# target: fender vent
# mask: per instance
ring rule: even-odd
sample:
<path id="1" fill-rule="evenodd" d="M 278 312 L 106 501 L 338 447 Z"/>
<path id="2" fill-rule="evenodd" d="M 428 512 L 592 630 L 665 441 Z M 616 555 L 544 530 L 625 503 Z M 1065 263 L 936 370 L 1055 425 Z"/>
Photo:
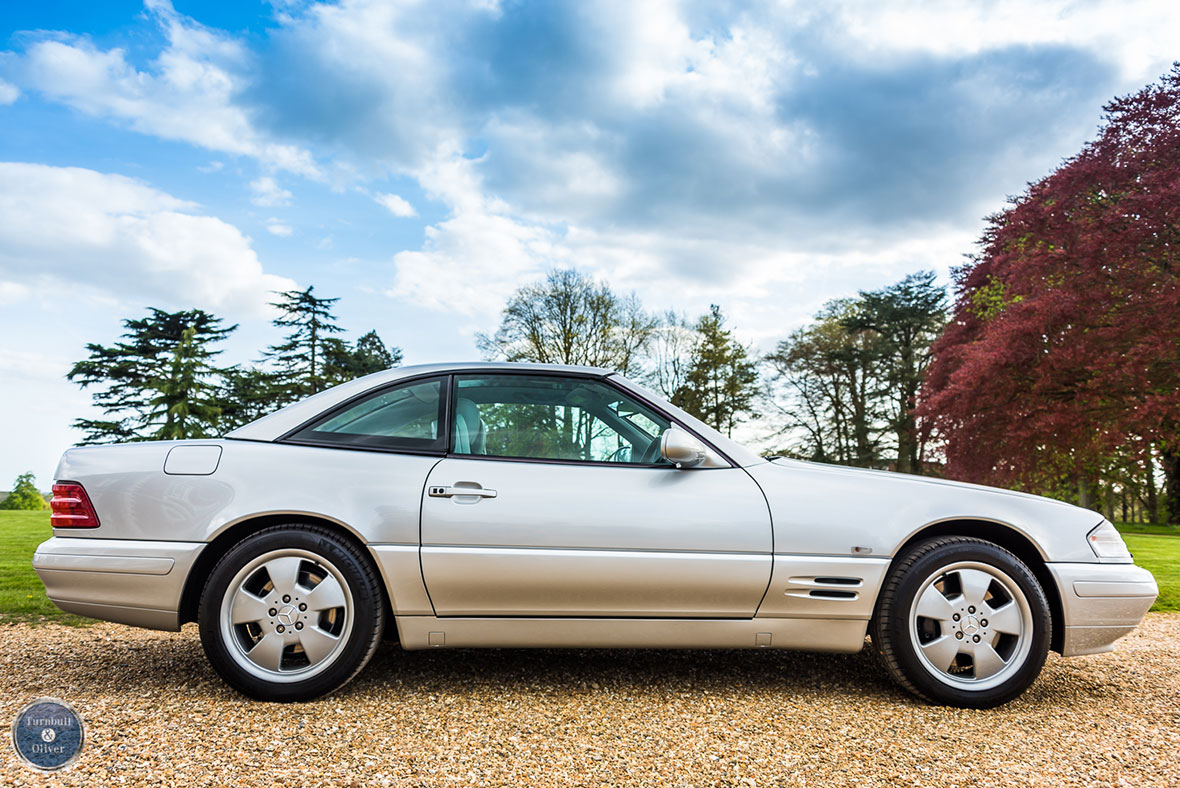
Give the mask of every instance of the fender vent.
<path id="1" fill-rule="evenodd" d="M 829 589 L 811 589 L 808 595 L 811 597 L 815 597 L 833 599 L 856 599 L 858 595 L 855 591 L 849 591 Z"/>
<path id="2" fill-rule="evenodd" d="M 863 578 L 853 577 L 827 576 L 796 576 L 789 578 L 785 591 L 785 595 L 799 598 L 809 598 L 831 600 L 855 600 L 859 598 L 859 591 L 853 590 L 864 586 Z"/>

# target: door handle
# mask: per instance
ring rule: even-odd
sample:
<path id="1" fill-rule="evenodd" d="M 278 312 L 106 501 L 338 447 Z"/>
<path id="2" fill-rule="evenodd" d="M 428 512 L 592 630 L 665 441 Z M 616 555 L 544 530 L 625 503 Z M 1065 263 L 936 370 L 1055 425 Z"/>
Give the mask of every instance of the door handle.
<path id="1" fill-rule="evenodd" d="M 495 498 L 499 494 L 496 490 L 479 487 L 455 486 L 430 486 L 427 494 L 431 497 L 449 498 L 459 496 L 471 496 L 483 498 Z"/>

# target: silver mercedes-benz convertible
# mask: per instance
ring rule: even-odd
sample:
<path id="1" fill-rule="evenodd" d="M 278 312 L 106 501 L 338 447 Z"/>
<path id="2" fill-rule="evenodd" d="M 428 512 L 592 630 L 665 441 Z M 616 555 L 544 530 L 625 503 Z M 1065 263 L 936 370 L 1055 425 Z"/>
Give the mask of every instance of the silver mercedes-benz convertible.
<path id="1" fill-rule="evenodd" d="M 935 703 L 987 708 L 1013 699 L 1035 680 L 1050 649 L 1067 656 L 1104 652 L 1139 623 L 1158 593 L 1152 574 L 1136 566 L 1115 528 L 1093 511 L 1026 494 L 928 478 L 760 457 L 627 379 L 602 369 L 542 365 L 469 363 L 406 367 L 370 375 L 318 394 L 214 440 L 136 443 L 68 449 L 58 467 L 52 505 L 53 537 L 38 548 L 33 563 L 55 605 L 71 613 L 143 627 L 174 630 L 195 621 L 210 662 L 228 684 L 257 699 L 299 702 L 333 691 L 359 673 L 391 627 L 404 649 L 488 647 L 770 648 L 857 652 L 869 634 L 888 671 L 909 691 Z"/>

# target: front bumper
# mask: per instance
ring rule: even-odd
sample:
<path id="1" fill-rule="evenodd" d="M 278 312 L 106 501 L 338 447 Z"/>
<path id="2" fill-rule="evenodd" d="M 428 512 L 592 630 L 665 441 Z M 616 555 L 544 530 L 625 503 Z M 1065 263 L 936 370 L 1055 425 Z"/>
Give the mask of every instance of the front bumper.
<path id="1" fill-rule="evenodd" d="M 1158 595 L 1158 586 L 1150 572 L 1132 564 L 1068 563 L 1048 563 L 1047 567 L 1055 579 L 1063 607 L 1065 626 L 1062 654 L 1067 657 L 1112 651 L 1115 641 L 1136 628 Z"/>
<path id="2" fill-rule="evenodd" d="M 178 630 L 180 602 L 190 570 L 204 543 L 62 537 L 54 537 L 38 546 L 33 559 L 33 566 L 44 585 L 49 599 L 62 610 L 82 616 L 153 629 Z"/>

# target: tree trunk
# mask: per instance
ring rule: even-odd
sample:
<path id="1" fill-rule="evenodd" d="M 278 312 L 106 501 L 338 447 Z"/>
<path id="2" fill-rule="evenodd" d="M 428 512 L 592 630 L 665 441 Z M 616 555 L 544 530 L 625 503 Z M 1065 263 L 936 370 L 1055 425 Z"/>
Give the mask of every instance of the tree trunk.
<path id="1" fill-rule="evenodd" d="M 1079 476 L 1077 481 L 1078 497 L 1078 506 L 1085 508 L 1090 508 L 1091 504 L 1091 500 L 1090 489 L 1085 476 Z"/>
<path id="2" fill-rule="evenodd" d="M 915 474 L 919 472 L 917 467 L 916 456 L 916 442 L 914 438 L 915 430 L 912 417 L 903 415 L 900 420 L 897 431 L 897 445 L 898 449 L 897 468 L 899 472 Z"/>
<path id="3" fill-rule="evenodd" d="M 1149 452 L 1146 459 L 1146 497 L 1148 510 L 1146 520 L 1147 522 L 1154 523 L 1158 520 L 1159 514 L 1154 463 L 1149 448 Z"/>
<path id="4" fill-rule="evenodd" d="M 1180 525 L 1180 450 L 1170 448 L 1161 451 L 1161 463 L 1164 474 L 1164 490 L 1166 497 L 1166 502 L 1165 522 L 1169 525 Z"/>

